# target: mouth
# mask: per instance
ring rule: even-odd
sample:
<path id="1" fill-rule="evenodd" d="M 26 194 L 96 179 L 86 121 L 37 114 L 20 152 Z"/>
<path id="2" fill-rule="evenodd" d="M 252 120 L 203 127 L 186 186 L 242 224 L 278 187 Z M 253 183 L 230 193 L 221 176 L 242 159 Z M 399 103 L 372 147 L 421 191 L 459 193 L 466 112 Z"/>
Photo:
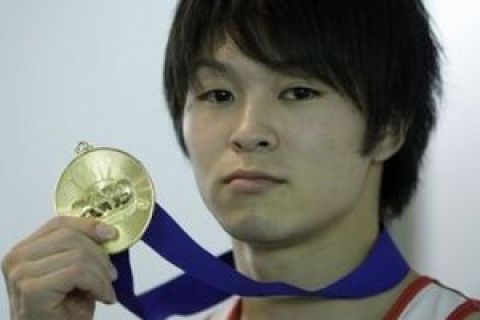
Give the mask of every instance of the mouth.
<path id="1" fill-rule="evenodd" d="M 223 179 L 223 182 L 227 184 L 232 182 L 232 181 L 240 179 L 245 180 L 266 180 L 271 181 L 277 183 L 285 183 L 286 181 L 284 178 L 267 173 L 262 171 L 254 170 L 237 170 L 227 176 Z"/>
<path id="2" fill-rule="evenodd" d="M 256 170 L 237 170 L 227 176 L 223 179 L 223 183 L 231 187 L 235 192 L 244 193 L 257 193 L 268 190 L 276 186 L 284 184 L 288 181 L 285 178 L 278 176 L 265 172 Z"/>

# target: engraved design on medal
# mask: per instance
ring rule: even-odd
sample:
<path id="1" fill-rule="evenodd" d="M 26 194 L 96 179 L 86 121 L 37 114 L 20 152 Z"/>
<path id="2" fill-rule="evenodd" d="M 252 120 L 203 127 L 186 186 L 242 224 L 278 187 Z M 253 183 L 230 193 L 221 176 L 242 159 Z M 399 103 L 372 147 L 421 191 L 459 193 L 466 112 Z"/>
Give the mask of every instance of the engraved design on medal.
<path id="1" fill-rule="evenodd" d="M 96 182 L 87 189 L 85 197 L 74 202 L 70 208 L 75 212 L 80 211 L 79 217 L 84 217 L 105 218 L 111 215 L 127 209 L 134 203 L 135 195 L 132 186 L 129 180 L 125 179 L 115 180 L 111 179 Z"/>

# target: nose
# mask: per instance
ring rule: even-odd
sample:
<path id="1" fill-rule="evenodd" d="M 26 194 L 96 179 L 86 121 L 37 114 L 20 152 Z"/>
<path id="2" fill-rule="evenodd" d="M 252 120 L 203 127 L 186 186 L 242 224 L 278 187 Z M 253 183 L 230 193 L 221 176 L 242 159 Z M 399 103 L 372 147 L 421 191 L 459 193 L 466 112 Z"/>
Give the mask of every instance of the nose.
<path id="1" fill-rule="evenodd" d="M 231 148 L 236 152 L 260 152 L 271 151 L 277 148 L 279 141 L 277 133 L 274 126 L 274 119 L 268 110 L 268 107 L 260 105 L 249 105 L 243 109 L 238 118 L 237 124 L 232 133 L 230 139 Z"/>

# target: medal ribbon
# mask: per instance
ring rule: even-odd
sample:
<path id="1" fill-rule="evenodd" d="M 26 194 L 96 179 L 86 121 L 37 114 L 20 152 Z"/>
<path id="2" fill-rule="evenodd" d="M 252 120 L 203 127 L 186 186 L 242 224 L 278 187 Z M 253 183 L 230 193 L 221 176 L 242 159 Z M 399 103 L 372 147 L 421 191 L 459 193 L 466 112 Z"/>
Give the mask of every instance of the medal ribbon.
<path id="1" fill-rule="evenodd" d="M 156 205 L 152 220 L 141 240 L 166 260 L 186 273 L 164 284 L 138 295 L 134 294 L 133 279 L 128 250 L 110 257 L 118 271 L 119 277 L 113 284 L 119 302 L 138 317 L 148 320 L 161 320 L 173 315 L 190 315 L 204 310 L 234 295 L 249 297 L 288 296 L 316 296 L 324 298 L 347 299 L 357 299 L 372 296 L 383 292 L 395 286 L 406 276 L 410 269 L 385 229 L 381 232 L 365 260 L 353 271 L 337 281 L 322 289 L 310 291 L 280 282 L 263 283 L 250 279 L 234 269 L 233 253 L 229 252 L 219 257 L 215 257 L 196 243 L 160 206 Z"/>

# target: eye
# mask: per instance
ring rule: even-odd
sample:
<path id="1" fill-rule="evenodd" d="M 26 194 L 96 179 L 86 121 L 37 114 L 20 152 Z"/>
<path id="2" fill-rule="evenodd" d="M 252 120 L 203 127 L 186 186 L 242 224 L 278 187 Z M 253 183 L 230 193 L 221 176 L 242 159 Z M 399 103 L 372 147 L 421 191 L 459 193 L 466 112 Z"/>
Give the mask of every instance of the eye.
<path id="1" fill-rule="evenodd" d="M 214 103 L 222 103 L 233 102 L 235 99 L 233 95 L 230 91 L 226 90 L 218 89 L 213 89 L 215 90 L 210 90 L 204 93 L 203 93 L 197 97 L 199 100 Z"/>
<path id="2" fill-rule="evenodd" d="M 297 101 L 310 100 L 317 97 L 321 95 L 322 94 L 318 91 L 310 88 L 304 87 L 295 87 L 286 90 L 280 93 L 279 97 L 283 99 Z"/>

